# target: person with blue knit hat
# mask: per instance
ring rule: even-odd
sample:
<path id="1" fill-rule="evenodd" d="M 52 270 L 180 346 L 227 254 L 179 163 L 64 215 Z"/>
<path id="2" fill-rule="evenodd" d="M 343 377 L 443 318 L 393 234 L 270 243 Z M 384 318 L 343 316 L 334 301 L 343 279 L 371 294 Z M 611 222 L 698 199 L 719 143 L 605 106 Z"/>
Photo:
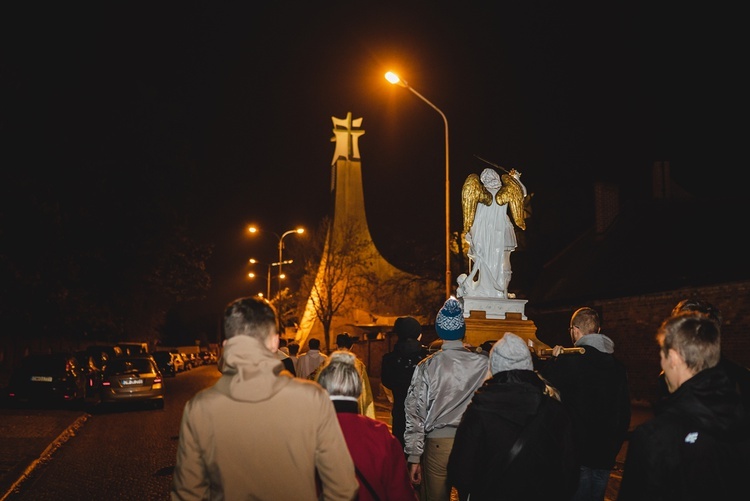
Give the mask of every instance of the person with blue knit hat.
<path id="1" fill-rule="evenodd" d="M 406 428 L 404 435 L 405 447 L 412 483 L 419 484 L 422 501 L 450 501 L 451 487 L 447 475 L 447 465 L 457 428 L 475 390 L 479 388 L 489 376 L 487 356 L 465 347 L 463 343 L 466 329 L 462 302 L 451 296 L 436 315 L 435 326 L 437 334 L 443 341 L 440 349 L 420 362 L 414 371 L 405 402 Z"/>
<path id="2" fill-rule="evenodd" d="M 463 315 L 463 309 L 461 303 L 456 299 L 451 296 L 444 304 L 442 308 L 437 314 L 435 326 L 438 336 L 444 340 L 461 340 L 465 335 L 465 323 Z"/>

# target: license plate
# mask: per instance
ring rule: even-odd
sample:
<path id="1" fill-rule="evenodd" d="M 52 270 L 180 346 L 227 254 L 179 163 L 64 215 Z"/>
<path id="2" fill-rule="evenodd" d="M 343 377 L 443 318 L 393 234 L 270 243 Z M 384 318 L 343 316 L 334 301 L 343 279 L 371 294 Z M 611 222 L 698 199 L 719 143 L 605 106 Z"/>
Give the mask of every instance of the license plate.
<path id="1" fill-rule="evenodd" d="M 142 385 L 143 383 L 143 379 L 124 379 L 126 380 L 121 380 L 121 382 L 123 386 L 137 385 Z"/>
<path id="2" fill-rule="evenodd" d="M 52 382 L 53 378 L 50 376 L 31 376 L 31 381 L 40 382 Z"/>

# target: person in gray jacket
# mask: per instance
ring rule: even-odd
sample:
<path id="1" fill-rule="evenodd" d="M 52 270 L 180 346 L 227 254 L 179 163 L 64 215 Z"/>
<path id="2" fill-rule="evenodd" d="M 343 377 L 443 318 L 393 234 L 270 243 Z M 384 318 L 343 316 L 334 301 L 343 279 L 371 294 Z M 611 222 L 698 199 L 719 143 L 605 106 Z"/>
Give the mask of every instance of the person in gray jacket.
<path id="1" fill-rule="evenodd" d="M 435 327 L 438 335 L 443 341 L 441 349 L 423 360 L 415 368 L 405 401 L 406 427 L 404 436 L 406 453 L 412 483 L 421 485 L 421 500 L 426 501 L 450 501 L 451 487 L 447 477 L 447 465 L 457 428 L 474 393 L 489 376 L 487 355 L 465 347 L 462 341 L 466 331 L 462 304 L 452 296 L 446 301 L 436 317 Z"/>

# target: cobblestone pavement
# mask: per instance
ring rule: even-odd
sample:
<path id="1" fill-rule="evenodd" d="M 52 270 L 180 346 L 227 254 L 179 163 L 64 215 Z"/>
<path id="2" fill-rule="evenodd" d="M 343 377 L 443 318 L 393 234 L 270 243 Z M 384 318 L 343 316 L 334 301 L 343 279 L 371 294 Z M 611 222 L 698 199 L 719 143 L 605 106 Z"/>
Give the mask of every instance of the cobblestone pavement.
<path id="1" fill-rule="evenodd" d="M 38 465 L 49 459 L 53 452 L 68 440 L 91 416 L 84 411 L 58 410 L 11 409 L 0 405 L 0 501 L 5 500 L 16 485 L 26 477 Z M 611 475 L 606 497 L 606 501 L 615 501 L 627 447 L 627 442 L 619 454 L 617 464 Z M 391 427 L 390 403 L 386 399 L 378 397 L 375 402 L 376 418 Z M 649 417 L 651 411 L 634 406 L 631 428 Z M 454 493 L 451 501 L 458 500 Z"/>
<path id="2" fill-rule="evenodd" d="M 627 450 L 627 441 L 623 446 L 618 456 L 616 464 L 612 471 L 605 496 L 605 501 L 615 501 L 617 497 L 622 476 L 623 466 Z M 391 427 L 391 418 L 390 414 L 391 406 L 387 399 L 379 397 L 375 399 L 376 417 L 377 419 L 386 423 Z M 650 418 L 652 415 L 649 409 L 639 406 L 633 406 L 632 411 L 631 425 L 630 426 L 631 430 L 639 424 Z M 451 496 L 451 501 L 458 501 L 457 495 L 454 489 Z"/>
<path id="3" fill-rule="evenodd" d="M 10 409 L 2 407 L 0 411 L 0 501 L 4 500 L 13 490 L 34 468 L 48 459 L 60 445 L 64 444 L 86 421 L 90 415 L 80 411 L 58 410 Z"/>

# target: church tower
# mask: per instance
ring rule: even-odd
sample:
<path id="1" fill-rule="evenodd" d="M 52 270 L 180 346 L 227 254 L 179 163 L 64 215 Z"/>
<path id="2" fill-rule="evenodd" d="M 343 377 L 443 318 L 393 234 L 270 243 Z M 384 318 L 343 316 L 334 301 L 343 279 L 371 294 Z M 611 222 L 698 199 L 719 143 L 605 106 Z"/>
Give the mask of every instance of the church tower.
<path id="1" fill-rule="evenodd" d="M 344 238 L 363 242 L 357 249 L 367 264 L 367 272 L 377 279 L 379 283 L 398 281 L 403 284 L 413 284 L 399 289 L 399 297 L 392 301 L 373 301 L 371 297 L 365 298 L 348 296 L 343 306 L 332 319 L 330 336 L 344 330 L 362 338 L 363 334 L 389 328 L 398 316 L 414 315 L 414 310 L 409 311 L 417 294 L 425 294 L 432 284 L 427 286 L 423 283 L 417 288 L 418 277 L 398 269 L 385 260 L 376 248 L 369 231 L 365 210 L 362 174 L 362 165 L 358 141 L 365 132 L 361 127 L 362 118 L 353 119 L 350 111 L 344 119 L 332 117 L 335 148 L 331 165 L 331 190 L 333 201 L 332 218 L 315 282 L 320 285 L 331 273 L 326 257 L 331 247 L 336 248 L 337 239 Z M 320 338 L 327 347 L 322 324 L 315 313 L 313 291 L 309 295 L 295 340 L 301 345 L 310 337 Z M 434 284 L 438 293 L 440 284 Z"/>

